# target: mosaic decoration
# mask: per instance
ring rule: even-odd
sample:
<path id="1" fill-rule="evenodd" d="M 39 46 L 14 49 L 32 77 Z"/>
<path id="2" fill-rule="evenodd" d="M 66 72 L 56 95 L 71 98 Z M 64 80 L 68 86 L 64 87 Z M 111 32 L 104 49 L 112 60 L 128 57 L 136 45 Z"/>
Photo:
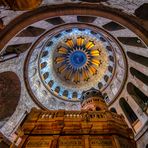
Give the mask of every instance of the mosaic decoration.
<path id="1" fill-rule="evenodd" d="M 65 41 L 65 45 L 64 45 L 57 49 L 57 51 L 60 55 L 59 56 L 55 58 L 54 62 L 57 64 L 58 64 L 57 72 L 63 75 L 65 79 L 65 80 L 69 80 L 75 82 L 75 83 L 79 83 L 81 81 L 89 81 L 87 80 L 91 78 L 90 77 L 96 74 L 97 74 L 99 66 L 100 66 L 101 62 L 98 57 L 100 56 L 100 54 L 101 50 L 99 48 L 95 48 L 95 42 L 90 40 L 86 42 L 86 40 L 84 37 L 80 36 L 81 37 L 77 37 L 76 40 L 68 39 Z"/>

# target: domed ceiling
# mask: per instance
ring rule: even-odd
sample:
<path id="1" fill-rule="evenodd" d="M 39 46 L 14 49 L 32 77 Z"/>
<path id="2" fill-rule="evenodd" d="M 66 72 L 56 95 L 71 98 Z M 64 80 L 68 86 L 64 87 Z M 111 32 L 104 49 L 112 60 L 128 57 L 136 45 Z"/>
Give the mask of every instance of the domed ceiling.
<path id="1" fill-rule="evenodd" d="M 11 59 L 19 54 L 24 57 L 17 62 L 24 61 L 20 67 L 24 73 L 23 78 L 21 73 L 21 78 L 25 84 L 23 87 L 28 92 L 27 96 L 29 95 L 38 106 L 45 109 L 55 109 L 78 110 L 80 109 L 80 99 L 82 92 L 94 88 L 100 90 L 104 96 L 106 103 L 109 105 L 115 101 L 117 97 L 121 95 L 127 82 L 128 68 L 129 68 L 128 64 L 127 51 L 131 49 L 137 53 L 137 48 L 132 49 L 135 45 L 143 51 L 143 48 L 147 49 L 145 44 L 134 32 L 126 27 L 131 27 L 126 20 L 117 16 L 117 15 L 111 13 L 112 9 L 108 12 L 104 12 L 104 8 L 100 7 L 98 12 L 98 7 L 94 8 L 94 11 L 85 12 L 86 6 L 88 10 L 88 4 L 81 4 L 83 8 L 75 8 L 69 4 L 68 4 L 72 9 L 66 9 L 64 5 L 59 6 L 64 10 L 61 13 L 55 12 L 56 5 L 50 10 L 45 7 L 41 8 L 41 10 L 44 15 L 40 15 L 40 12 L 33 12 L 37 15 L 26 13 L 30 18 L 34 17 L 37 19 L 30 19 L 31 21 L 27 22 L 27 20 L 19 23 L 23 23 L 18 26 L 14 23 L 16 28 L 12 34 L 16 34 L 8 43 L 5 47 L 2 53 L 5 57 L 8 53 Z M 91 4 L 89 10 L 93 10 Z M 20 28 L 22 25 L 22 31 Z M 24 55 L 19 53 L 24 53 Z"/>
<path id="2" fill-rule="evenodd" d="M 11 140 L 13 139 L 13 134 L 16 128 L 22 121 L 26 115 L 26 112 L 30 112 L 31 108 L 35 107 L 50 110 L 66 109 L 67 110 L 80 110 L 80 97 L 82 92 L 94 88 L 101 91 L 109 108 L 114 107 L 119 114 L 124 114 L 120 106 L 119 101 L 120 98 L 124 98 L 130 105 L 133 104 L 132 108 L 137 115 L 139 119 L 141 127 L 146 123 L 146 116 L 141 109 L 146 111 L 147 107 L 148 85 L 148 68 L 147 59 L 148 55 L 147 40 L 147 32 L 143 27 L 145 23 L 143 22 L 143 26 L 140 26 L 140 20 L 135 16 L 124 13 L 126 12 L 133 13 L 144 1 L 129 2 L 128 0 L 124 1 L 120 0 L 120 1 L 111 0 L 100 3 L 90 3 L 77 1 L 76 3 L 63 3 L 50 6 L 49 1 L 45 0 L 43 6 L 33 11 L 14 11 L 2 9 L 1 14 L 3 22 L 2 27 L 0 22 L 1 35 L 0 36 L 0 72 L 2 73 L 8 71 L 15 73 L 20 81 L 19 89 L 21 89 L 20 94 L 16 100 L 15 112 L 4 125 L 0 131 Z M 138 104 L 137 98 L 145 98 Z M 120 10 L 115 8 L 121 8 Z M 14 19 L 17 15 L 18 17 Z"/>
<path id="3" fill-rule="evenodd" d="M 60 33 L 53 36 L 47 43 L 43 49 L 40 59 L 40 73 L 46 86 L 52 91 L 53 91 L 63 98 L 71 100 L 78 100 L 81 96 L 82 91 L 89 89 L 97 84 L 103 77 L 107 71 L 107 67 L 109 66 L 109 62 L 108 57 L 113 56 L 113 52 L 107 52 L 106 46 L 110 47 L 106 40 L 102 36 L 99 32 L 96 33 L 89 29 L 83 28 L 69 28 L 71 29 L 61 31 Z M 68 94 L 65 94 L 64 91 L 67 91 Z"/>
<path id="4" fill-rule="evenodd" d="M 94 88 L 99 90 L 105 95 L 106 99 L 111 98 L 106 102 L 108 103 L 114 100 L 116 96 L 120 93 L 123 86 L 126 75 L 126 61 L 123 50 L 116 39 L 112 35 L 108 33 L 103 29 L 95 25 L 73 22 L 73 23 L 60 26 L 50 30 L 37 41 L 34 47 L 30 50 L 29 55 L 27 59 L 26 73 L 27 79 L 28 89 L 33 91 L 31 94 L 40 105 L 44 108 L 50 109 L 52 108 L 49 104 L 51 97 L 55 100 L 61 100 L 65 107 L 64 108 L 70 109 L 79 109 L 80 104 L 80 100 L 82 92 Z M 111 91 L 112 88 L 114 95 L 110 95 L 108 98 L 108 91 Z M 75 18 L 75 15 L 71 16 L 71 18 Z M 68 103 L 69 107 L 66 107 L 66 103 Z M 49 96 L 46 98 L 41 95 Z M 53 105 L 52 109 L 54 109 Z M 70 107 L 71 106 L 75 108 Z"/>

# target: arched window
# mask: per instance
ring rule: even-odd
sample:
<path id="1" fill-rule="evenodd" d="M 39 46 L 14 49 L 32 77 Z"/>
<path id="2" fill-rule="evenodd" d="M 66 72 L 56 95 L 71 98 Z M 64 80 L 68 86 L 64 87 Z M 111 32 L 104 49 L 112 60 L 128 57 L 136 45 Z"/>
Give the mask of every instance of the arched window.
<path id="1" fill-rule="evenodd" d="M 47 72 L 43 74 L 43 77 L 45 81 L 49 76 L 49 72 Z"/>
<path id="2" fill-rule="evenodd" d="M 49 87 L 52 87 L 54 83 L 53 79 L 52 81 L 51 79 L 48 84 Z"/>
<path id="3" fill-rule="evenodd" d="M 112 112 L 117 113 L 116 109 L 112 107 L 110 110 Z"/>
<path id="4" fill-rule="evenodd" d="M 60 92 L 60 87 L 58 85 L 55 89 L 55 92 L 58 93 Z"/>
<path id="5" fill-rule="evenodd" d="M 142 43 L 144 42 L 140 42 L 142 41 L 137 37 L 117 37 L 120 42 L 122 42 L 122 44 L 129 45 L 130 46 L 139 47 L 146 48 L 146 46 Z"/>
<path id="6" fill-rule="evenodd" d="M 134 14 L 141 19 L 146 20 L 147 20 L 147 13 L 148 15 L 147 8 L 147 3 L 144 3 L 138 7 L 137 8 L 136 10 L 135 8 L 135 13 Z M 147 148 L 148 148 L 148 147 L 147 146 Z"/>
<path id="7" fill-rule="evenodd" d="M 107 29 L 109 31 L 115 31 L 120 30 L 125 28 L 119 24 L 115 22 L 112 21 L 108 23 L 104 25 L 103 24 L 103 28 Z"/>
<path id="8" fill-rule="evenodd" d="M 124 98 L 121 98 L 119 101 L 119 103 L 123 111 L 127 118 L 130 123 L 131 124 L 135 123 L 136 120 L 137 122 L 138 118 L 132 109 L 129 105 Z"/>
<path id="9" fill-rule="evenodd" d="M 47 62 L 44 62 L 40 64 L 41 69 L 45 68 L 47 66 Z"/>
<path id="10" fill-rule="evenodd" d="M 98 84 L 98 88 L 100 89 L 104 86 L 103 85 L 100 81 Z"/>
<path id="11" fill-rule="evenodd" d="M 107 104 L 110 100 L 107 94 L 108 93 L 104 93 L 103 96 L 106 103 L 107 101 Z"/>
<path id="12" fill-rule="evenodd" d="M 148 85 L 148 76 L 147 76 L 136 69 L 132 67 L 130 69 L 130 74 L 131 72 L 132 76 L 134 76 L 145 84 Z"/>
<path id="13" fill-rule="evenodd" d="M 127 90 L 128 92 L 138 105 L 143 109 L 145 109 L 147 107 L 148 103 L 148 98 L 144 93 L 131 83 L 128 83 L 127 86 Z"/>
<path id="14" fill-rule="evenodd" d="M 105 82 L 106 82 L 110 79 L 109 78 L 106 74 L 104 77 Z"/>
<path id="15" fill-rule="evenodd" d="M 72 97 L 75 98 L 77 98 L 78 94 L 77 96 L 77 92 L 73 92 L 73 93 Z"/>
<path id="16" fill-rule="evenodd" d="M 147 63 L 148 59 L 148 58 L 134 53 L 128 52 L 127 53 L 128 57 L 132 60 L 134 60 L 134 61 L 139 63 L 147 67 L 148 67 L 148 61 Z"/>
<path id="17" fill-rule="evenodd" d="M 64 89 L 63 96 L 67 97 L 68 96 L 68 92 L 69 91 L 65 90 Z"/>

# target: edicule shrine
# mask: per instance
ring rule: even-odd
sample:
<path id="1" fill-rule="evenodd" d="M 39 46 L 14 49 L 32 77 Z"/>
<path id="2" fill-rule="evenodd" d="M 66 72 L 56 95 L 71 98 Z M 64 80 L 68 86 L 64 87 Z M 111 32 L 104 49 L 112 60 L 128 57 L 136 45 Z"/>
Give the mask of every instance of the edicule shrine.
<path id="1" fill-rule="evenodd" d="M 33 148 L 37 147 L 44 148 L 103 148 L 136 148 L 136 146 L 133 137 L 134 136 L 132 131 L 127 125 L 122 115 L 119 115 L 108 110 L 105 102 L 102 95 L 99 91 L 94 89 L 90 89 L 82 94 L 81 101 L 81 111 L 67 111 L 63 110 L 45 111 L 39 110 L 34 108 L 24 121 L 20 128 L 23 132 L 22 141 L 19 147 L 22 148 Z"/>

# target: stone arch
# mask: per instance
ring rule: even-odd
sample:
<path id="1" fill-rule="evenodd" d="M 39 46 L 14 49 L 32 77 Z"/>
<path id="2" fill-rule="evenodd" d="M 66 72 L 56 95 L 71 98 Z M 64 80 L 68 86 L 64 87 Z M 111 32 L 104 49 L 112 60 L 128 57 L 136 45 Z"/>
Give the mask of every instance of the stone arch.
<path id="1" fill-rule="evenodd" d="M 135 114 L 133 110 L 124 98 L 120 98 L 119 102 L 120 106 L 122 109 L 130 124 L 133 125 L 138 119 L 137 115 Z"/>
<path id="2" fill-rule="evenodd" d="M 7 71 L 9 72 L 4 72 L 0 73 L 0 121 L 1 121 L 5 119 L 10 117 L 14 112 L 18 104 L 20 97 L 21 89 L 21 85 L 20 81 L 18 77 L 15 73 L 11 72 Z"/>

